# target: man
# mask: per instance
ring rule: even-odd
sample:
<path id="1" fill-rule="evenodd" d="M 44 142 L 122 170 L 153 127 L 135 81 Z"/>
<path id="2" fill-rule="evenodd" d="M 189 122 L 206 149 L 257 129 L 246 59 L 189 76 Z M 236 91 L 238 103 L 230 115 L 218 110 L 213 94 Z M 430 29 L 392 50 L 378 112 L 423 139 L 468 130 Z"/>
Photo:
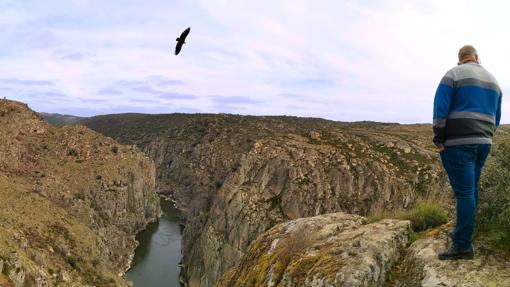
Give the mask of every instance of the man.
<path id="1" fill-rule="evenodd" d="M 436 92 L 434 102 L 433 121 L 434 141 L 456 197 L 456 225 L 452 237 L 452 244 L 449 249 L 438 255 L 440 260 L 463 259 L 473 259 L 473 253 L 472 238 L 475 221 L 475 216 L 478 199 L 478 183 L 483 165 L 490 151 L 494 133 L 500 122 L 502 93 L 496 80 L 481 64 L 477 51 L 473 46 L 468 45 L 461 48 L 458 54 L 459 61 L 457 66 L 448 71 L 442 79 Z"/>

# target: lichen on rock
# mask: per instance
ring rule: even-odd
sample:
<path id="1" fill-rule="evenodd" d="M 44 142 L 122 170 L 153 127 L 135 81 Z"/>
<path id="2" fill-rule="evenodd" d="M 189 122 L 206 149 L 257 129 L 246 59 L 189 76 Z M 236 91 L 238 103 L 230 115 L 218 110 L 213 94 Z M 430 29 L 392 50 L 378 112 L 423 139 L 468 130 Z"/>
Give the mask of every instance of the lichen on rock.
<path id="1" fill-rule="evenodd" d="M 290 221 L 277 225 L 261 235 L 251 244 L 246 253 L 235 267 L 226 272 L 216 286 L 220 287 L 247 286 L 308 286 L 312 287 L 325 286 L 384 286 L 387 279 L 387 274 L 393 266 L 403 255 L 402 251 L 408 243 L 410 232 L 410 225 L 409 221 L 389 220 L 368 224 L 366 219 L 360 216 L 341 213 L 334 213 Z"/>

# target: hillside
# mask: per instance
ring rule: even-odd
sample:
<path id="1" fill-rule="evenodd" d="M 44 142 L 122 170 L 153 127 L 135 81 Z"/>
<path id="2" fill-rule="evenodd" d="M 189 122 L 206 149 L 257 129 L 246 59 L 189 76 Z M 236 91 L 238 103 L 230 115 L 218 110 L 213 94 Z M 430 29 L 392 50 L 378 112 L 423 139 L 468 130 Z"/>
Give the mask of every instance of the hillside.
<path id="1" fill-rule="evenodd" d="M 159 213 L 159 200 L 155 192 L 155 169 L 152 161 L 134 147 L 121 145 L 82 126 L 53 127 L 48 124 L 24 104 L 12 101 L 0 100 L 0 205 L 0 285 L 5 286 L 128 286 L 128 282 L 120 276 L 125 270 L 136 245 L 134 235 L 149 222 L 156 220 Z"/>
<path id="2" fill-rule="evenodd" d="M 282 117 L 263 117 L 201 114 L 191 115 L 181 114 L 159 115 L 124 114 L 93 117 L 82 122 L 88 127 L 123 143 L 137 145 L 156 162 L 156 184 L 158 192 L 173 198 L 184 212 L 186 226 L 183 237 L 183 276 L 190 286 L 212 286 L 221 275 L 240 260 L 253 240 L 275 225 L 289 220 L 340 211 L 363 215 L 411 207 L 418 198 L 431 198 L 446 205 L 452 201 L 444 175 L 431 142 L 431 125 L 405 125 L 368 122 L 345 123 L 312 118 Z"/>
<path id="3" fill-rule="evenodd" d="M 39 115 L 50 124 L 58 126 L 70 125 L 71 124 L 76 124 L 85 119 L 87 119 L 85 117 L 81 117 L 70 115 L 66 115 L 55 113 L 50 113 L 40 112 Z"/>

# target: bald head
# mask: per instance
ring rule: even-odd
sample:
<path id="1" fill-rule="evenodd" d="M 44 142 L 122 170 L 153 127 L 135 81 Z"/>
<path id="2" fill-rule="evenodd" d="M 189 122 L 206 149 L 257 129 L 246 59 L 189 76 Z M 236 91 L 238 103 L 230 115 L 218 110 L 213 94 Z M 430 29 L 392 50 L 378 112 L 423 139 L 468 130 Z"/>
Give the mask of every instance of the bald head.
<path id="1" fill-rule="evenodd" d="M 473 46 L 469 45 L 464 45 L 459 51 L 458 55 L 459 63 L 458 62 L 459 65 L 462 64 L 472 61 L 476 62 L 480 62 L 479 61 L 478 55 L 476 50 Z"/>

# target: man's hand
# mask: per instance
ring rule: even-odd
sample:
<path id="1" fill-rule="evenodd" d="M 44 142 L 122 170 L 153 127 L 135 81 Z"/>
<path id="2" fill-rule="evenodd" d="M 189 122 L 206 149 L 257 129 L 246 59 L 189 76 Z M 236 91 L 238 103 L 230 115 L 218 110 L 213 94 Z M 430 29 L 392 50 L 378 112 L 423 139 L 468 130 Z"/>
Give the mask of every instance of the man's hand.
<path id="1" fill-rule="evenodd" d="M 444 151 L 445 148 L 444 145 L 440 145 L 442 146 L 437 147 L 436 151 L 439 153 L 442 153 L 440 152 Z"/>

